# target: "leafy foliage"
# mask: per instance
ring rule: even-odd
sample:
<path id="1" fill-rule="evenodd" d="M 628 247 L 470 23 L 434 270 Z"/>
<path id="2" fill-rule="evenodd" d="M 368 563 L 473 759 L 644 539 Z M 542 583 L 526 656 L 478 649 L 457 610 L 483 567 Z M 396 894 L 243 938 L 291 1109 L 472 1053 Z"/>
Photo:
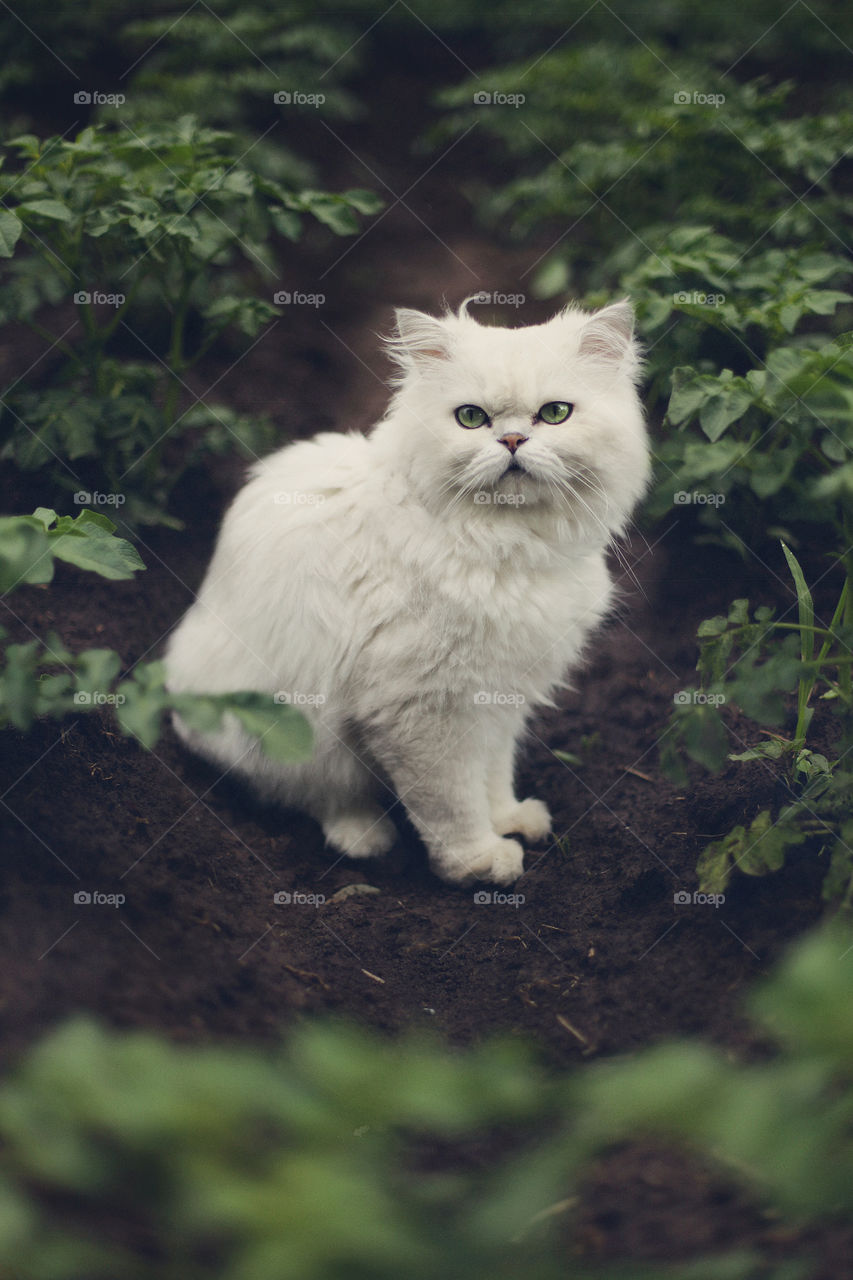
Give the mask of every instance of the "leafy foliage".
<path id="1" fill-rule="evenodd" d="M 779 1046 L 775 1058 L 746 1066 L 702 1042 L 677 1041 L 555 1078 L 519 1042 L 495 1041 L 459 1054 L 416 1032 L 392 1042 L 340 1022 L 302 1026 L 282 1052 L 176 1047 L 147 1033 L 115 1033 L 78 1018 L 35 1045 L 0 1091 L 0 1262 L 23 1280 L 72 1280 L 121 1275 L 133 1280 L 216 1277 L 222 1280 L 332 1280 L 344 1276 L 420 1278 L 529 1275 L 541 1280 L 564 1276 L 578 1197 L 593 1161 L 617 1142 L 652 1137 L 702 1153 L 765 1208 L 783 1212 L 794 1230 L 848 1219 L 853 1207 L 853 1016 L 849 999 L 850 932 L 833 927 L 802 941 L 750 1000 L 754 1018 Z M 636 1280 L 794 1279 L 807 1273 L 808 1255 L 795 1235 L 787 1260 L 773 1264 L 748 1249 L 664 1267 L 630 1263 Z M 468 1143 L 501 1134 L 500 1155 L 475 1171 L 447 1172 Z M 629 1273 L 586 1263 L 575 1248 L 571 1275 L 592 1280 Z"/>
<path id="2" fill-rule="evenodd" d="M 284 763 L 304 760 L 311 755 L 312 735 L 306 719 L 290 705 L 277 703 L 271 696 L 252 691 L 205 695 L 169 692 L 165 686 L 165 670 L 161 662 L 138 663 L 129 677 L 120 681 L 121 659 L 112 649 L 89 649 L 73 655 L 56 635 L 52 634 L 43 642 L 37 639 L 20 644 L 6 643 L 0 654 L 0 729 L 10 726 L 26 732 L 41 715 L 58 718 L 104 708 L 113 710 L 121 730 L 150 750 L 157 742 L 165 715 L 175 710 L 192 729 L 207 733 L 219 727 L 225 714 L 236 719 L 267 755 Z M 21 585 L 44 585 L 52 580 L 57 559 L 112 580 L 128 579 L 145 566 L 131 543 L 115 536 L 115 525 L 103 514 L 83 509 L 75 519 L 41 507 L 31 516 L 0 517 L 0 590 L 5 598 Z M 7 632 L 0 626 L 0 643 L 6 640 Z"/>
<path id="3" fill-rule="evenodd" d="M 846 907 L 853 903 L 853 774 L 840 766 L 853 745 L 853 693 L 850 686 L 853 649 L 850 578 L 845 579 L 833 617 L 827 627 L 816 625 L 814 602 L 798 560 L 784 543 L 783 550 L 796 587 L 797 622 L 778 621 L 769 607 L 757 607 L 751 618 L 747 599 L 735 600 L 727 615 L 705 620 L 699 627 L 701 689 L 680 692 L 662 752 L 663 767 L 679 784 L 688 781 L 681 752 L 711 770 L 720 770 L 727 761 L 789 761 L 792 779 L 803 791 L 772 820 L 770 810 L 762 810 L 747 827 L 740 825 L 704 849 L 697 866 L 703 892 L 724 891 L 735 868 L 752 876 L 780 869 L 789 849 L 811 839 L 820 853 L 831 850 L 823 894 L 829 899 L 840 897 Z M 729 703 L 737 706 L 756 723 L 781 728 L 788 715 L 788 704 L 793 693 L 796 697 L 796 720 L 791 738 L 775 732 L 742 751 L 732 753 L 720 708 Z M 831 705 L 840 723 L 837 764 L 806 745 L 816 697 Z"/>
<path id="4" fill-rule="evenodd" d="M 224 431 L 250 457 L 271 444 L 270 428 L 205 402 L 200 416 L 192 402 L 179 414 L 179 403 L 190 396 L 185 375 L 228 329 L 254 339 L 281 313 L 273 302 L 275 267 L 270 242 L 275 233 L 298 240 L 307 216 L 342 236 L 357 231 L 360 215 L 376 211 L 379 203 L 370 192 L 355 190 L 338 195 L 312 189 L 294 189 L 254 171 L 241 161 L 233 135 L 204 127 L 188 115 L 172 125 L 88 127 L 72 140 L 24 135 L 6 146 L 15 163 L 0 178 L 0 255 L 9 259 L 3 278 L 0 324 L 27 324 L 44 338 L 61 359 L 47 391 L 36 391 L 17 381 L 3 396 L 0 430 L 7 440 L 1 454 L 25 469 L 48 468 L 55 484 L 80 490 L 95 487 L 123 497 L 127 522 L 163 519 L 169 492 L 188 456 L 173 447 L 177 435 L 191 431 L 198 440 L 211 425 L 218 440 Z M 133 361 L 115 354 L 117 339 L 135 346 L 141 358 Z M 251 275 L 266 280 L 267 297 L 251 292 Z M 73 302 L 75 310 L 71 324 L 59 306 Z"/>
<path id="5" fill-rule="evenodd" d="M 39 508 L 30 516 L 0 517 L 0 591 L 5 595 L 21 584 L 43 584 L 51 581 L 54 571 L 54 559 L 60 559 L 84 569 L 92 570 L 107 578 L 119 580 L 132 577 L 133 573 L 146 568 L 134 547 L 124 539 L 112 536 L 116 527 L 105 515 L 85 509 L 75 517 L 57 515 L 52 509 Z"/>

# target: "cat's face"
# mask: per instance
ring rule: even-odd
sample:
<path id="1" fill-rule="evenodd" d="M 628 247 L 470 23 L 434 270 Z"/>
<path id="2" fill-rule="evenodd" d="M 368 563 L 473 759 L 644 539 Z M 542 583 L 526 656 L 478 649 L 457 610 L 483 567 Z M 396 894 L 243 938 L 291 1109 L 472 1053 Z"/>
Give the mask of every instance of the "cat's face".
<path id="1" fill-rule="evenodd" d="M 481 326 L 463 309 L 440 320 L 409 309 L 397 312 L 398 335 L 391 341 L 392 354 L 400 367 L 399 389 L 386 426 L 393 427 L 410 482 L 433 510 L 464 511 L 473 505 L 528 518 L 545 507 L 569 518 L 573 523 L 611 533 L 620 529 L 648 480 L 648 447 L 635 385 L 639 361 L 632 335 L 632 310 L 625 301 L 593 314 L 568 309 L 544 324 L 515 329 Z"/>

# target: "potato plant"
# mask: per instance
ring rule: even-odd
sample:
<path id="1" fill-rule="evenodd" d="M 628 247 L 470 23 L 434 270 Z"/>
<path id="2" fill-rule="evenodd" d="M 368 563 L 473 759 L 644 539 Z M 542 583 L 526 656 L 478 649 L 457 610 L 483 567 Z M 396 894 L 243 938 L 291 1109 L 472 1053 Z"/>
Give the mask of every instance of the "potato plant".
<path id="1" fill-rule="evenodd" d="M 190 726 L 206 732 L 218 727 L 225 713 L 235 717 L 250 734 L 259 738 L 262 751 L 280 761 L 307 759 L 311 750 L 311 730 L 299 711 L 264 694 L 248 691 L 212 695 L 172 694 L 165 687 L 165 671 L 161 662 L 138 663 L 126 679 L 118 679 L 123 664 L 119 655 L 110 649 L 88 649 L 73 655 L 55 634 L 21 643 L 9 643 L 6 629 L 0 626 L 0 729 L 29 730 L 36 719 L 45 716 L 59 719 L 101 709 L 112 711 L 122 731 L 150 749 L 157 743 L 166 714 L 177 710 Z M 112 580 L 128 579 L 146 568 L 132 544 L 115 535 L 115 525 L 103 514 L 84 509 L 74 518 L 40 507 L 30 516 L 0 517 L 0 592 L 4 601 L 21 585 L 45 585 L 52 580 L 57 559 Z"/>
<path id="2" fill-rule="evenodd" d="M 73 138 L 22 136 L 5 145 L 6 168 L 0 178 L 0 258 L 4 258 L 0 325 L 29 325 L 45 342 L 55 363 L 47 388 L 16 380 L 2 398 L 2 456 L 25 470 L 43 470 L 57 488 L 122 493 L 124 520 L 157 522 L 165 517 L 169 493 L 190 454 L 176 443 L 182 432 L 220 448 L 227 438 L 251 457 L 272 443 L 268 426 L 202 400 L 193 405 L 185 376 L 228 329 L 252 340 L 281 312 L 274 303 L 276 273 L 272 245 L 275 235 L 299 239 L 306 217 L 343 236 L 358 231 L 359 217 L 380 207 L 372 193 L 355 189 L 341 194 L 291 188 L 246 166 L 231 134 L 209 128 L 188 116 L 168 125 L 88 127 Z M 139 352 L 133 360 L 116 351 L 118 337 Z"/>
<path id="3" fill-rule="evenodd" d="M 810 1254 L 817 1231 L 846 1223 L 853 1208 L 853 1015 L 849 998 L 850 930 L 836 927 L 812 935 L 798 944 L 749 1000 L 756 1027 L 776 1045 L 774 1057 L 746 1064 L 701 1041 L 677 1040 L 555 1076 L 519 1041 L 491 1041 L 457 1053 L 414 1031 L 393 1041 L 344 1023 L 305 1023 L 279 1051 L 175 1045 L 148 1032 L 112 1032 L 85 1018 L 68 1022 L 33 1047 L 0 1089 L 0 1264 L 21 1280 L 92 1280 L 120 1275 L 130 1280 L 338 1280 L 343 1277 L 469 1280 L 473 1276 L 554 1280 L 569 1273 L 578 1280 L 802 1280 L 814 1271 Z M 786 1254 L 775 1262 L 758 1248 L 728 1249 L 679 1264 L 597 1264 L 584 1256 L 577 1230 L 582 1190 L 596 1159 L 620 1143 L 653 1139 L 702 1156 L 769 1216 L 785 1215 Z M 499 1133 L 498 1155 L 472 1169 L 460 1154 Z"/>

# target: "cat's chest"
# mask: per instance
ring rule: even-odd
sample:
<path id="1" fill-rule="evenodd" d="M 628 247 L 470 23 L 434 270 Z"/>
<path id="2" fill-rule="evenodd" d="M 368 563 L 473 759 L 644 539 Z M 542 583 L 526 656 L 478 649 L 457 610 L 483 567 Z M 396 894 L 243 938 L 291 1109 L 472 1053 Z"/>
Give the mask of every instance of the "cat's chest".
<path id="1" fill-rule="evenodd" d="M 409 564 L 405 572 L 386 579 L 382 590 L 395 617 L 392 629 L 409 646 L 437 657 L 464 654 L 470 659 L 498 661 L 523 652 L 530 656 L 560 649 L 564 641 L 573 648 L 606 609 L 611 586 L 603 554 L 571 559 L 555 559 L 543 566 L 509 559 L 485 564 L 473 556 L 447 556 Z"/>

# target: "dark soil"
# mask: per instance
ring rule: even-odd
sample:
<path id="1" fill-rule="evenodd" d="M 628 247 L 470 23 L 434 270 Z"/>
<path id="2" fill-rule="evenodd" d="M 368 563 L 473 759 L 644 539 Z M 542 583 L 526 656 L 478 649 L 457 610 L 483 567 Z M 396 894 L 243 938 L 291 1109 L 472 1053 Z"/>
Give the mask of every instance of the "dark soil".
<path id="1" fill-rule="evenodd" d="M 733 767 L 679 791 L 662 779 L 656 755 L 676 691 L 694 681 L 696 623 L 740 596 L 764 591 L 764 575 L 720 550 L 694 544 L 690 526 L 675 515 L 659 529 L 636 531 L 623 556 L 621 608 L 594 643 L 572 694 L 534 724 L 521 766 L 521 794 L 537 794 L 550 805 L 559 839 L 529 851 L 517 906 L 476 902 L 474 891 L 449 888 L 430 875 L 422 846 L 408 826 L 387 859 L 356 864 L 330 855 L 314 822 L 297 813 L 268 810 L 185 752 L 169 730 L 152 753 L 121 736 L 106 711 L 0 736 L 0 818 L 5 864 L 0 919 L 0 1024 L 7 1063 L 57 1020 L 84 1009 L 117 1026 L 153 1028 L 179 1040 L 266 1041 L 301 1018 L 332 1010 L 387 1031 L 426 1022 L 458 1044 L 499 1031 L 535 1038 L 555 1064 L 570 1065 L 689 1032 L 749 1054 L 761 1048 L 740 1011 L 742 996 L 792 939 L 820 915 L 820 869 L 807 856 L 766 880 L 736 879 L 723 906 L 677 905 L 673 894 L 696 888 L 696 857 L 706 843 L 775 801 L 775 776 L 761 765 Z M 285 316 L 243 360 L 212 358 L 197 379 L 199 392 L 224 373 L 216 394 L 237 408 L 269 412 L 285 438 L 327 427 L 366 428 L 384 407 L 386 367 L 374 334 L 388 330 L 394 303 L 434 308 L 480 288 L 525 293 L 532 253 L 503 249 L 476 230 L 469 207 L 455 194 L 465 166 L 448 155 L 405 199 L 355 245 L 343 240 L 289 253 L 281 286 L 327 293 L 326 306 Z M 16 591 L 0 620 L 18 640 L 56 631 L 70 648 L 117 648 L 127 666 L 154 656 L 192 598 L 209 558 L 220 516 L 242 473 L 235 463 L 186 478 L 175 499 L 186 529 L 144 531 L 140 551 L 149 569 L 135 581 L 113 584 L 60 566 L 53 585 Z M 589 1185 L 581 1240 L 589 1257 L 687 1257 L 740 1243 L 773 1245 L 771 1228 L 741 1196 L 674 1154 L 632 1147 L 603 1161 Z M 396 192 L 418 178 L 399 135 L 392 147 L 381 128 L 367 139 L 337 129 Z M 332 137 L 326 167 L 351 185 L 376 185 Z M 30 510 L 44 496 L 8 476 L 4 511 Z M 845 1241 L 826 1240 L 823 1276 L 841 1277 Z M 276 905 L 277 890 L 326 896 L 322 905 Z M 74 902 L 80 890 L 126 896 L 120 907 Z M 380 892 L 332 902 L 338 888 L 367 881 Z M 568 767 L 553 755 L 555 747 L 580 755 L 583 767 Z M 537 320 L 548 311 L 528 303 L 517 322 Z M 389 111 L 398 87 L 385 85 Z"/>

